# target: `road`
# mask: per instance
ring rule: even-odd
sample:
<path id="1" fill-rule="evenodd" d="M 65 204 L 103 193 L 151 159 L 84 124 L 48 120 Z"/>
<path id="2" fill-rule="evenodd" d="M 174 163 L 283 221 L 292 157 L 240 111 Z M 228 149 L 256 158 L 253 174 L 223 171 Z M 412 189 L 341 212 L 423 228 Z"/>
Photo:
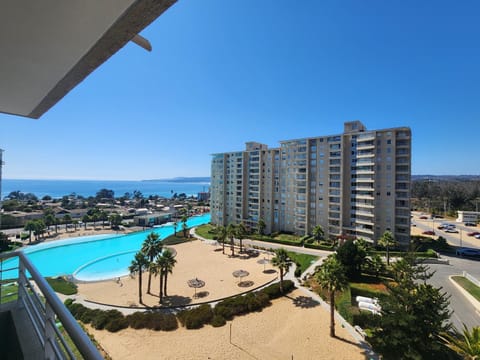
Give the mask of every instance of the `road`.
<path id="1" fill-rule="evenodd" d="M 472 304 L 457 288 L 449 279 L 449 276 L 454 275 L 461 275 L 464 270 L 479 279 L 480 279 L 480 263 L 479 261 L 443 256 L 450 260 L 450 265 L 438 264 L 430 264 L 428 265 L 431 270 L 435 272 L 433 276 L 429 281 L 434 287 L 441 288 L 443 291 L 450 295 L 450 308 L 452 312 L 451 319 L 453 325 L 459 330 L 463 329 L 463 323 L 469 328 L 476 326 L 480 326 L 480 313 Z"/>
<path id="2" fill-rule="evenodd" d="M 453 325 L 459 330 L 463 329 L 463 323 L 469 328 L 476 326 L 480 326 L 480 313 L 449 279 L 450 275 L 460 275 L 465 271 L 480 280 L 480 260 L 462 258 L 454 255 L 448 256 L 443 254 L 442 257 L 449 260 L 449 265 L 439 264 L 429 264 L 430 269 L 435 272 L 433 276 L 429 281 L 434 286 L 443 290 L 450 295 L 450 308 L 452 312 L 451 320 Z M 454 221 L 450 221 L 443 219 L 419 219 L 420 213 L 413 213 L 412 224 L 422 231 L 429 230 L 433 230 L 437 236 L 441 236 L 445 238 L 450 245 L 457 247 L 463 247 L 480 248 L 480 240 L 466 235 L 469 232 L 476 231 L 480 231 L 480 228 L 467 227 Z M 455 224 L 459 233 L 447 233 L 437 228 L 440 224 L 445 222 Z"/>

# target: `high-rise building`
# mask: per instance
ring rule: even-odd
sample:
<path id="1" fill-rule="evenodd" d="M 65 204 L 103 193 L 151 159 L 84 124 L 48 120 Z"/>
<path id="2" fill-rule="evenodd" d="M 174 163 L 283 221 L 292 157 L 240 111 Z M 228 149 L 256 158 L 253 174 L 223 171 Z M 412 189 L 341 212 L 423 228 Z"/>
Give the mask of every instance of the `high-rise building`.
<path id="1" fill-rule="evenodd" d="M 242 222 L 251 229 L 257 228 L 260 219 L 264 221 L 266 233 L 282 231 L 308 235 L 316 225 L 322 226 L 326 237 L 334 238 L 343 235 L 349 235 L 375 241 L 387 230 L 391 231 L 399 243 L 408 245 L 410 234 L 411 130 L 406 127 L 376 130 L 368 130 L 359 120 L 344 123 L 343 134 L 282 141 L 279 148 L 269 148 L 263 144 L 248 141 L 245 151 L 213 154 L 211 172 L 211 222 L 217 225 L 237 224 Z"/>

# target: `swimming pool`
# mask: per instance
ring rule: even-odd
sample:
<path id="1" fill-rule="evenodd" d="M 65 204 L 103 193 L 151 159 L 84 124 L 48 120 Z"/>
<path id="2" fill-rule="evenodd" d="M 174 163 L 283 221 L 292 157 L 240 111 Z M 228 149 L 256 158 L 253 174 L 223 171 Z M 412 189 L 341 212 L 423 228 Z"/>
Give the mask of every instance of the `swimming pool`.
<path id="1" fill-rule="evenodd" d="M 145 231 L 128 234 L 111 234 L 80 237 L 55 241 L 31 246 L 23 250 L 30 260 L 44 277 L 50 277 L 74 274 L 80 280 L 89 281 L 109 279 L 129 274 L 128 268 L 136 253 L 149 233 L 156 232 L 162 240 L 175 232 L 172 224 L 160 227 L 156 227 Z M 210 214 L 188 218 L 187 227 L 193 227 L 210 222 Z M 13 258 L 6 261 L 2 264 L 3 269 L 14 268 L 18 266 L 18 259 Z M 18 270 L 9 270 L 2 275 L 3 279 L 13 279 L 18 277 Z M 182 224 L 178 222 L 177 231 L 181 231 Z"/>

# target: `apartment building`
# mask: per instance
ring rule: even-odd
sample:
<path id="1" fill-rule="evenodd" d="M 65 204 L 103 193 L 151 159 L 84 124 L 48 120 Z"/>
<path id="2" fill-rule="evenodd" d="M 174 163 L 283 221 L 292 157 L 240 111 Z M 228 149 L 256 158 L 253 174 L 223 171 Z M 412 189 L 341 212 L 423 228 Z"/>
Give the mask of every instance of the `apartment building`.
<path id="1" fill-rule="evenodd" d="M 257 228 L 260 219 L 264 220 L 266 232 L 284 231 L 308 235 L 316 225 L 321 225 L 328 237 L 351 235 L 375 242 L 387 229 L 393 232 L 398 242 L 408 245 L 410 234 L 411 130 L 406 127 L 376 130 L 368 130 L 359 120 L 344 123 L 343 134 L 282 141 L 277 149 L 257 142 L 248 142 L 244 151 L 214 154 L 212 158 L 211 177 L 211 209 L 212 223 L 222 225 L 243 223 L 252 229 Z"/>

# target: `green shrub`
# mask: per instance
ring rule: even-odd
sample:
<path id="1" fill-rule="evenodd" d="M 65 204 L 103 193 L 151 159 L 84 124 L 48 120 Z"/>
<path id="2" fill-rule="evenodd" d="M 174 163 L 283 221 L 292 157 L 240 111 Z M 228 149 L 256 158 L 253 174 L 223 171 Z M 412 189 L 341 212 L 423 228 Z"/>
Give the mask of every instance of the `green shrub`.
<path id="1" fill-rule="evenodd" d="M 135 313 L 127 315 L 126 318 L 130 327 L 134 329 L 140 329 L 147 328 L 147 324 L 148 320 L 144 313 L 139 312 L 135 312 Z"/>
<path id="2" fill-rule="evenodd" d="M 337 295 L 335 304 L 338 311 L 341 316 L 351 324 L 353 319 L 352 314 L 352 301 L 350 288 L 349 287 Z"/>
<path id="3" fill-rule="evenodd" d="M 75 299 L 68 298 L 64 301 L 64 305 L 68 308 L 73 304 L 74 300 Z"/>
<path id="4" fill-rule="evenodd" d="M 77 303 L 73 303 L 69 308 L 69 309 L 72 314 L 77 320 L 82 316 L 83 312 L 87 311 L 88 309 L 84 306 L 81 304 Z"/>
<path id="5" fill-rule="evenodd" d="M 177 316 L 183 326 L 184 326 L 188 329 L 197 329 L 203 327 L 203 325 L 210 323 L 213 317 L 213 311 L 209 304 L 204 304 L 192 309 L 184 310 L 177 314 Z"/>
<path id="6" fill-rule="evenodd" d="M 113 310 L 103 311 L 100 310 L 92 320 L 91 323 L 92 327 L 98 330 L 101 330 L 105 328 L 108 324 L 111 321 L 124 318 L 123 314 L 117 310 Z"/>
<path id="7" fill-rule="evenodd" d="M 294 276 L 298 278 L 299 277 L 300 277 L 302 273 L 302 270 L 299 266 L 295 269 Z"/>
<path id="8" fill-rule="evenodd" d="M 260 291 L 268 295 L 270 300 L 271 299 L 275 299 L 280 297 L 288 293 L 294 289 L 294 283 L 290 280 L 285 280 L 284 279 L 283 284 L 284 293 L 280 293 L 280 285 L 281 284 L 277 283 L 272 284 L 261 290 Z"/>
<path id="9" fill-rule="evenodd" d="M 178 329 L 178 323 L 176 318 L 174 314 L 154 313 L 148 313 L 144 315 L 148 318 L 147 324 L 147 328 L 157 331 L 170 331 Z"/>
<path id="10" fill-rule="evenodd" d="M 105 329 L 110 332 L 116 332 L 126 328 L 129 326 L 128 320 L 124 317 L 120 318 L 115 318 L 110 321 L 106 324 Z"/>
<path id="11" fill-rule="evenodd" d="M 379 315 L 375 315 L 368 311 L 361 311 L 360 309 L 359 313 L 353 314 L 353 318 L 352 319 L 353 325 L 357 325 L 364 329 L 368 328 L 372 328 L 376 327 L 378 323 Z"/>
<path id="12" fill-rule="evenodd" d="M 92 322 L 96 317 L 101 316 L 101 313 L 104 311 L 97 309 L 93 310 L 88 308 L 85 308 L 85 309 L 79 317 L 78 320 L 79 320 L 85 324 L 88 324 Z"/>
<path id="13" fill-rule="evenodd" d="M 226 323 L 226 322 L 225 318 L 220 315 L 216 314 L 217 315 L 214 315 L 211 321 L 211 325 L 214 327 L 220 327 L 225 325 Z"/>

